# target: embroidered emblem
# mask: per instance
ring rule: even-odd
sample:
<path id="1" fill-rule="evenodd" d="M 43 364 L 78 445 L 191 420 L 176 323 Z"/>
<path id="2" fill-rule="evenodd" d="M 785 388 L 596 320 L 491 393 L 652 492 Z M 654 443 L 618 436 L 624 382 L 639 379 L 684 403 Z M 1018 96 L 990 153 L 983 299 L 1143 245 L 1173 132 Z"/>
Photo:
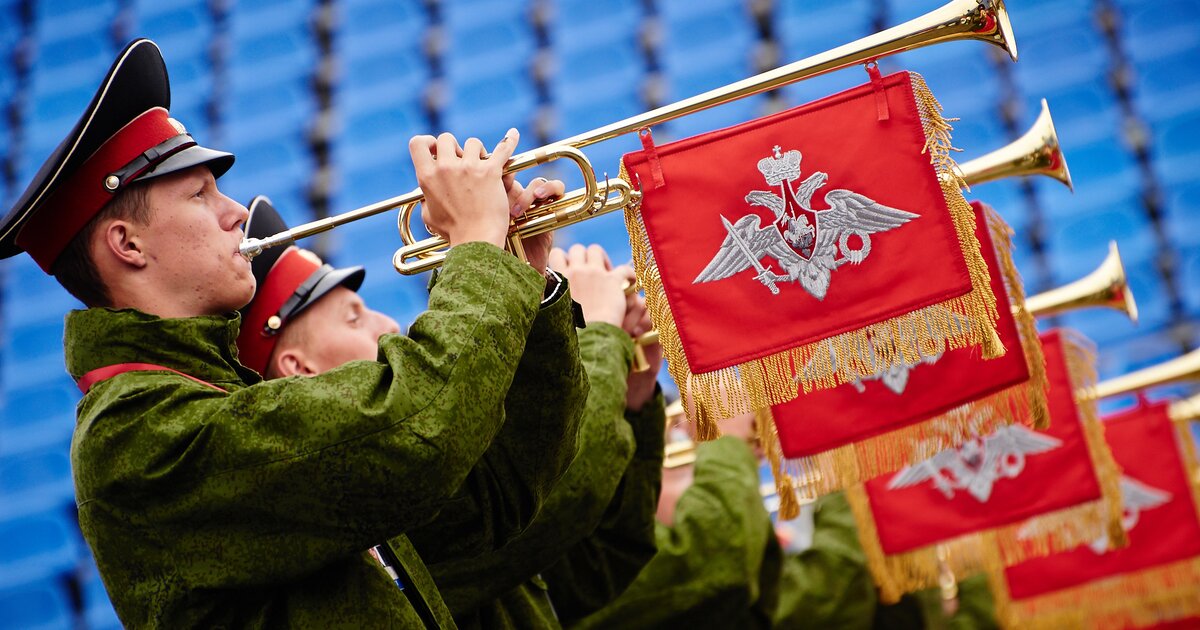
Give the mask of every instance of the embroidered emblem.
<path id="1" fill-rule="evenodd" d="M 813 297 L 823 300 L 829 288 L 832 271 L 847 263 L 862 264 L 871 252 L 871 235 L 901 226 L 919 215 L 883 205 L 861 194 L 845 189 L 831 189 L 823 196 L 827 209 L 815 209 L 811 206 L 812 196 L 829 180 L 826 172 L 814 172 L 794 189 L 792 183 L 800 177 L 801 154 L 797 149 L 781 153 L 780 146 L 774 146 L 774 156 L 761 159 L 757 165 L 768 185 L 780 187 L 780 195 L 770 191 L 752 191 L 744 198 L 748 204 L 769 208 L 776 219 L 763 228 L 760 216 L 751 213 L 732 222 L 721 216 L 727 235 L 715 256 L 692 283 L 722 280 L 749 268 L 756 272 L 755 278 L 775 295 L 779 294 L 778 282 L 798 282 Z M 762 263 L 762 258 L 773 258 L 785 273 L 778 273 Z M 853 248 L 851 237 L 858 237 L 858 246 Z"/>
<path id="2" fill-rule="evenodd" d="M 903 469 L 889 480 L 888 489 L 895 489 L 916 485 L 927 480 L 948 499 L 954 498 L 956 490 L 964 490 L 978 501 L 985 504 L 989 499 L 995 484 L 1000 479 L 1017 477 L 1024 471 L 1027 456 L 1047 452 L 1061 446 L 1061 440 L 1041 434 L 1019 425 L 1010 425 L 998 429 L 988 436 L 972 439 L 957 448 L 943 450 L 928 459 Z"/>
<path id="3" fill-rule="evenodd" d="M 1122 527 L 1128 533 L 1135 527 L 1139 520 L 1141 511 L 1157 508 L 1171 501 L 1173 497 L 1172 493 L 1152 487 L 1123 474 L 1120 479 L 1120 489 L 1122 501 Z M 1106 532 L 1088 545 L 1095 554 L 1100 555 L 1106 553 L 1109 549 L 1109 539 Z"/>

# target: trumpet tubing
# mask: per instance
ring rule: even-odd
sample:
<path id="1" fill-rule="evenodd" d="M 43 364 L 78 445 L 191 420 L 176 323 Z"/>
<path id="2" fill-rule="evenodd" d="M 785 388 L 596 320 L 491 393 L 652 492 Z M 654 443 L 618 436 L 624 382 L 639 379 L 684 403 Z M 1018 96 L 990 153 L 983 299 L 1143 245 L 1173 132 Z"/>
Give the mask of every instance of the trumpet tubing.
<path id="1" fill-rule="evenodd" d="M 1168 413 L 1172 420 L 1179 422 L 1184 422 L 1200 420 L 1200 393 L 1187 398 L 1173 403 L 1169 406 Z"/>
<path id="2" fill-rule="evenodd" d="M 1044 175 L 1061 182 L 1073 191 L 1073 183 L 1056 132 L 1046 99 L 1042 99 L 1040 114 L 1024 135 L 1002 148 L 961 164 L 960 168 L 963 179 L 969 186 L 1014 176 Z"/>
<path id="3" fill-rule="evenodd" d="M 1024 309 L 1036 316 L 1046 316 L 1067 311 L 1091 307 L 1102 307 L 1114 309 L 1125 313 L 1134 324 L 1138 319 L 1138 312 L 1135 299 L 1128 285 L 1127 279 L 1116 242 L 1110 242 L 1108 254 L 1098 268 L 1083 278 L 1058 288 L 1026 298 Z"/>
<path id="4" fill-rule="evenodd" d="M 564 220 L 575 222 L 621 207 L 606 194 L 601 198 L 595 174 L 578 148 L 647 128 L 673 119 L 819 75 L 900 52 L 947 41 L 970 39 L 984 41 L 1005 49 L 1013 60 L 1017 60 L 1017 50 L 1008 14 L 1003 0 L 952 0 L 942 6 L 914 19 L 872 35 L 734 83 L 513 157 L 504 171 L 509 173 L 561 158 L 571 159 L 581 166 L 586 184 L 585 189 L 564 197 L 575 203 L 573 208 L 556 205 L 555 215 L 562 214 Z M 411 220 L 413 208 L 423 200 L 423 193 L 418 188 L 412 192 L 335 216 L 301 225 L 266 239 L 247 239 L 239 249 L 244 257 L 252 258 L 266 248 L 326 231 L 340 225 L 393 209 L 401 209 L 401 219 Z M 435 238 L 416 243 L 407 222 L 402 222 L 400 228 L 404 247 L 394 255 L 393 263 L 401 273 L 417 273 L 440 265 L 446 243 Z M 514 241 L 564 226 L 552 218 L 517 221 L 509 232 Z"/>
<path id="5" fill-rule="evenodd" d="M 1200 348 L 1174 359 L 1101 382 L 1094 389 L 1090 394 L 1094 398 L 1100 399 L 1129 393 L 1152 387 L 1179 382 L 1200 380 Z"/>

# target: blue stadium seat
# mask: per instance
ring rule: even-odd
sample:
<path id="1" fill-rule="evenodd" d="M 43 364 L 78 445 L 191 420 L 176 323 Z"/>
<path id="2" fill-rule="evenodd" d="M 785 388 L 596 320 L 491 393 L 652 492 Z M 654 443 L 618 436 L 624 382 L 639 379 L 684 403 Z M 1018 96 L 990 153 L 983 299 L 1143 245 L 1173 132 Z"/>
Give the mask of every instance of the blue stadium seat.
<path id="1" fill-rule="evenodd" d="M 1106 256 L 1109 240 L 1116 240 L 1126 261 L 1150 259 L 1154 254 L 1154 243 L 1148 219 L 1137 205 L 1130 204 L 1101 209 L 1097 208 L 1069 219 L 1053 222 L 1048 245 L 1054 268 L 1066 276 L 1058 275 L 1059 279 L 1071 280 L 1081 276 L 1083 272 L 1089 271 Z"/>
<path id="2" fill-rule="evenodd" d="M 1200 137 L 1200 109 L 1164 123 L 1156 130 L 1155 139 L 1155 146 L 1158 156 L 1165 160 L 1170 160 L 1181 158 L 1191 162 L 1193 167 L 1197 164 L 1196 160 L 1200 157 L 1200 145 L 1196 145 Z"/>
<path id="3" fill-rule="evenodd" d="M 372 45 L 369 38 L 359 37 L 360 44 L 344 47 L 344 56 L 338 60 L 343 70 L 335 87 L 335 100 L 337 107 L 354 110 L 379 108 L 394 103 L 418 101 L 424 93 L 430 81 L 430 66 L 423 54 L 415 47 L 407 44 L 397 47 L 380 48 Z"/>
<path id="4" fill-rule="evenodd" d="M 83 573 L 82 582 L 83 614 L 88 630 L 119 630 L 123 627 L 117 616 L 103 583 L 93 562 L 89 562 L 88 566 L 80 571 Z"/>
<path id="5" fill-rule="evenodd" d="M 0 494 L 4 499 L 0 504 L 0 520 L 8 520 L 21 515 L 62 508 L 73 502 L 74 490 L 68 452 L 61 448 L 52 447 L 13 455 L 0 455 Z"/>
<path id="6" fill-rule="evenodd" d="M 1196 51 L 1200 46 L 1200 18 L 1197 14 L 1194 3 L 1186 0 L 1165 0 L 1130 12 L 1124 26 L 1124 38 L 1129 54 L 1136 63 L 1144 63 L 1157 59 Z"/>
<path id="7" fill-rule="evenodd" d="M 426 33 L 430 19 L 419 1 L 412 0 L 351 0 L 340 2 L 340 25 L 337 45 L 349 47 L 390 47 L 396 44 L 411 46 L 418 44 Z"/>
<path id="8" fill-rule="evenodd" d="M 1200 318 L 1200 247 L 1192 246 L 1181 251 L 1182 263 L 1180 269 L 1178 286 L 1182 289 L 1182 294 L 1188 314 L 1193 319 Z"/>
<path id="9" fill-rule="evenodd" d="M 497 142 L 509 128 L 517 127 L 527 140 L 533 137 L 531 131 L 537 106 L 534 86 L 528 75 L 519 74 L 501 74 L 476 82 L 451 86 L 451 92 L 443 114 L 443 126 L 449 131 L 460 137 L 477 136 L 484 140 L 485 145 Z"/>
<path id="10" fill-rule="evenodd" d="M 1027 38 L 1018 33 L 1021 62 L 1013 67 L 1019 86 L 1028 94 L 1049 98 L 1066 87 L 1085 82 L 1102 80 L 1104 71 L 1109 62 L 1107 50 L 1102 37 L 1096 30 L 1090 20 L 1076 24 L 1073 28 L 1058 29 L 1040 36 Z"/>
<path id="11" fill-rule="evenodd" d="M 73 630 L 76 626 L 68 597 L 63 588 L 55 581 L 47 580 L 39 583 L 12 589 L 0 590 L 0 617 L 7 627 L 29 630 Z"/>
<path id="12" fill-rule="evenodd" d="M 63 515 L 58 512 L 44 512 L 0 522 L 0 589 L 6 589 L 47 579 L 74 568 L 77 562 L 79 549 L 74 531 L 76 527 Z"/>
<path id="13" fill-rule="evenodd" d="M 1194 248 L 1200 245 L 1200 176 L 1194 182 L 1176 188 L 1170 196 L 1165 211 L 1163 227 L 1169 241 L 1178 248 L 1183 249 Z"/>
<path id="14" fill-rule="evenodd" d="M 42 382 L 18 386 L 6 380 L 4 413 L 0 420 L 0 454 L 10 455 L 39 448 L 66 448 L 75 426 L 75 405 L 81 396 L 78 390 L 64 373 L 59 359 L 58 374 L 49 373 L 44 363 L 26 360 L 5 363 L 6 372 L 10 364 L 19 366 L 18 370 L 28 375 L 31 371 L 37 375 L 26 378 L 35 378 Z"/>
<path id="15" fill-rule="evenodd" d="M 686 67 L 687 57 L 691 54 L 715 58 L 739 56 L 748 57 L 755 40 L 755 33 L 749 13 L 740 1 L 705 12 L 698 11 L 694 12 L 683 11 L 672 19 L 667 19 L 664 24 L 664 37 L 661 43 L 661 52 L 669 65 L 675 58 L 677 67 Z"/>
<path id="16" fill-rule="evenodd" d="M 506 3 L 487 2 L 444 3 L 443 27 L 445 39 L 442 47 L 447 78 L 453 83 L 469 83 L 483 81 L 496 74 L 528 72 L 538 45 L 526 9 Z"/>
<path id="17" fill-rule="evenodd" d="M 869 34 L 871 27 L 872 2 L 868 0 L 854 0 L 819 6 L 814 3 L 792 2 L 773 2 L 774 11 L 773 22 L 783 55 L 782 63 L 789 63 L 844 44 Z"/>
<path id="18" fill-rule="evenodd" d="M 616 51 L 611 49 L 625 48 L 632 53 L 637 53 L 637 34 L 646 17 L 642 3 L 636 0 L 622 0 L 600 3 L 589 0 L 568 0 L 555 4 L 548 28 L 552 50 L 557 55 L 570 56 L 581 51 L 595 52 L 605 48 L 601 58 Z M 570 65 L 560 67 L 560 76 L 581 80 L 588 74 Z"/>
<path id="19" fill-rule="evenodd" d="M 1056 0 L 1055 2 L 1039 3 L 1008 3 L 1007 6 L 1017 39 L 1019 48 L 1023 48 L 1025 39 L 1052 36 L 1064 28 L 1068 29 L 1081 24 L 1095 24 L 1095 4 L 1090 0 Z"/>

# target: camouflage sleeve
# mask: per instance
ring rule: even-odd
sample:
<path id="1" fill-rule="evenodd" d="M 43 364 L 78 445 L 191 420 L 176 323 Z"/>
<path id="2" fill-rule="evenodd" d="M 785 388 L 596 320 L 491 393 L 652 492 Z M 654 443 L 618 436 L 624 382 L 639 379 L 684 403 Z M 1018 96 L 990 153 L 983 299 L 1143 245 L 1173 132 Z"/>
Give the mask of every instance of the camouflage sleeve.
<path id="1" fill-rule="evenodd" d="M 839 493 L 821 497 L 815 508 L 813 543 L 809 549 L 785 559 L 780 590 L 780 602 L 775 617 L 777 627 L 792 628 L 869 627 L 874 619 L 877 598 L 873 582 L 867 570 L 865 555 L 858 542 L 854 520 L 844 494 Z"/>
<path id="2" fill-rule="evenodd" d="M 632 340 L 619 327 L 594 322 L 578 332 L 578 343 L 590 386 L 579 434 L 578 453 L 549 495 L 540 513 L 526 530 L 503 547 L 486 552 L 447 554 L 440 550 L 432 558 L 426 555 L 422 546 L 437 546 L 438 519 L 416 542 L 448 606 L 458 618 L 528 581 L 556 560 L 571 546 L 590 533 L 599 521 L 633 452 L 633 434 L 622 416 L 628 367 L 632 358 Z M 528 457 L 542 457 L 538 449 L 526 447 Z M 528 409 L 532 413 L 543 413 L 536 409 Z M 546 421 L 562 422 L 558 417 Z"/>
<path id="3" fill-rule="evenodd" d="M 544 573 L 551 601 L 563 624 L 567 625 L 603 607 L 615 599 L 630 585 L 656 552 L 655 517 L 661 486 L 666 416 L 662 394 L 660 390 L 641 410 L 625 411 L 625 418 L 632 428 L 636 442 L 636 450 L 595 532 L 571 548 L 563 557 Z"/>
<path id="4" fill-rule="evenodd" d="M 580 355 L 569 292 L 561 289 L 553 301 L 541 309 L 534 323 L 505 401 L 505 424 L 466 481 L 452 499 L 453 509 L 444 510 L 428 523 L 407 533 L 428 566 L 471 559 L 496 551 L 530 525 L 550 493 L 551 489 L 575 457 L 581 417 L 588 399 L 589 384 Z M 465 581 L 464 586 L 497 580 L 502 564 L 480 578 Z M 436 572 L 432 572 L 442 590 L 447 588 Z"/>
<path id="5" fill-rule="evenodd" d="M 201 570 L 210 563 L 254 586 L 305 574 L 339 557 L 364 550 L 431 518 L 465 480 L 504 421 L 503 404 L 545 287 L 542 276 L 495 246 L 469 242 L 451 249 L 427 310 L 412 325 L 409 336 L 387 335 L 380 339 L 379 361 L 356 361 L 312 378 L 296 377 L 265 382 L 224 395 L 202 387 L 155 387 L 137 391 L 105 389 L 108 418 L 152 415 L 157 422 L 152 431 L 113 432 L 130 443 L 103 445 L 111 452 L 158 454 L 152 463 L 130 463 L 128 469 L 153 471 L 131 480 L 123 495 L 156 498 L 139 504 L 141 522 L 156 524 L 146 533 L 164 538 L 157 543 L 175 553 L 208 559 L 181 565 L 181 570 Z M 182 444 L 164 460 L 160 442 Z M 153 374 L 128 377 L 148 382 L 177 376 Z M 204 584 L 204 574 L 185 576 L 189 584 Z M 138 414 L 122 414 L 121 409 L 139 410 Z"/>
<path id="6" fill-rule="evenodd" d="M 753 609 L 760 597 L 764 557 L 774 539 L 774 531 L 759 492 L 755 458 L 746 444 L 738 438 L 726 437 L 698 445 L 694 482 L 678 499 L 674 526 L 657 525 L 657 553 L 623 594 L 611 604 L 572 625 L 583 628 L 650 627 L 767 627 L 771 621 Z M 764 577 L 778 580 L 778 575 Z"/>

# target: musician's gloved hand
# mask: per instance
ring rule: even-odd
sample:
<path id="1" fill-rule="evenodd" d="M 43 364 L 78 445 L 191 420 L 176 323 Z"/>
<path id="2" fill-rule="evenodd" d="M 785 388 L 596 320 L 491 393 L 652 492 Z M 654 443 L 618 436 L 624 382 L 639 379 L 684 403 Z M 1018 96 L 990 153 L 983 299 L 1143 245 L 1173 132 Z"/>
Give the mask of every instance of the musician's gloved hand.
<path id="1" fill-rule="evenodd" d="M 508 197 L 510 216 L 514 218 L 520 217 L 536 202 L 541 202 L 563 196 L 565 185 L 561 180 L 550 180 L 540 177 L 534 178 L 527 188 L 516 181 L 514 176 L 510 174 L 503 177 Z M 522 239 L 526 257 L 531 266 L 544 274 L 548 267 L 548 256 L 553 243 L 553 232 L 545 233 Z"/>
<path id="2" fill-rule="evenodd" d="M 516 129 L 511 129 L 489 155 L 480 140 L 470 137 L 461 147 L 453 135 L 444 133 L 437 137 L 425 135 L 412 138 L 409 147 L 418 182 L 427 199 L 421 206 L 423 220 L 429 230 L 444 237 L 451 246 L 466 242 L 481 241 L 504 247 L 509 223 L 509 205 L 502 176 L 504 166 L 515 150 L 520 136 Z"/>
<path id="3" fill-rule="evenodd" d="M 566 252 L 559 248 L 555 248 L 549 252 L 549 267 L 567 278 L 573 299 L 580 304 L 586 322 L 604 322 L 620 327 L 624 320 L 626 309 L 626 297 L 622 288 L 626 280 L 626 272 L 614 269 L 606 253 L 599 245 L 592 245 L 586 248 L 576 243 Z"/>

